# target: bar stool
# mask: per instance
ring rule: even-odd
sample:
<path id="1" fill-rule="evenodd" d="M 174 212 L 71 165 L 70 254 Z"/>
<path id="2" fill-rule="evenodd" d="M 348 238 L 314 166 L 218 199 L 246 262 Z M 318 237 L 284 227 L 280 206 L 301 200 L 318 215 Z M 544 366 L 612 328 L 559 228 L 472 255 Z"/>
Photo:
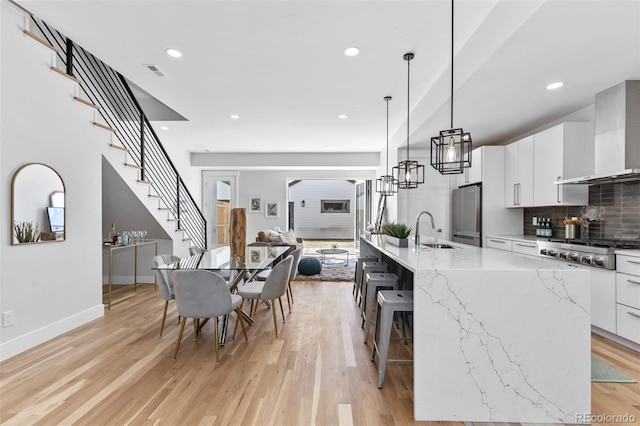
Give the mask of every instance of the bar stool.
<path id="1" fill-rule="evenodd" d="M 355 301 L 360 294 L 361 290 L 363 271 L 363 262 L 375 262 L 379 259 L 377 257 L 372 255 L 367 255 L 369 256 L 364 256 L 358 257 L 356 265 L 354 283 L 353 292 Z"/>
<path id="2" fill-rule="evenodd" d="M 366 274 L 373 272 L 388 272 L 388 264 L 384 262 L 372 261 L 364 261 L 362 268 L 362 274 L 360 278 L 359 287 L 359 294 L 360 298 L 358 301 L 358 305 L 361 306 L 361 315 L 364 308 L 367 288 L 366 287 Z"/>
<path id="3" fill-rule="evenodd" d="M 366 298 L 363 309 L 364 341 L 365 345 L 367 342 L 370 328 L 375 309 L 375 299 L 378 289 L 388 289 L 399 290 L 399 277 L 393 273 L 382 273 L 372 272 L 366 274 Z"/>
<path id="4" fill-rule="evenodd" d="M 413 359 L 388 359 L 389 344 L 391 340 L 391 330 L 395 312 L 413 312 L 413 292 L 405 290 L 379 290 L 377 299 L 378 307 L 377 318 L 373 344 L 371 361 L 374 362 L 376 353 L 379 355 L 378 376 L 378 388 L 381 389 L 383 384 L 387 362 L 393 362 L 412 363 Z M 402 326 L 404 330 L 404 322 Z"/>

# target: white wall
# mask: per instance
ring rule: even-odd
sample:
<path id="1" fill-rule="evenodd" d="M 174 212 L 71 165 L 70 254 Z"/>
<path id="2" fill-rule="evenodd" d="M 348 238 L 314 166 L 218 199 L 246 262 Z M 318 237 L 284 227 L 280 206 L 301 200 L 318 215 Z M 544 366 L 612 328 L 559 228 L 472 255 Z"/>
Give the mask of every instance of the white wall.
<path id="1" fill-rule="evenodd" d="M 296 235 L 303 238 L 320 239 L 352 239 L 354 235 L 355 219 L 355 185 L 352 181 L 335 179 L 325 180 L 309 180 L 305 179 L 289 187 L 289 202 L 294 202 L 294 227 Z M 349 213 L 321 213 L 321 200 L 349 200 L 350 208 Z M 304 199 L 305 206 L 301 206 Z"/>
<path id="2" fill-rule="evenodd" d="M 75 83 L 49 70 L 52 52 L 22 34 L 24 15 L 7 2 L 0 4 L 1 55 L 0 158 L 0 240 L 0 313 L 15 310 L 15 325 L 0 328 L 0 359 L 5 359 L 69 330 L 103 315 L 101 280 L 102 267 L 101 238 L 101 157 L 98 147 L 100 143 L 108 143 L 108 133 L 89 125 L 93 112 L 85 106 L 72 101 Z M 11 246 L 9 233 L 10 209 L 10 184 L 12 176 L 19 167 L 30 162 L 46 163 L 60 174 L 66 186 L 66 241 Z"/>
<path id="3" fill-rule="evenodd" d="M 239 198 L 237 207 L 247 208 L 247 241 L 254 241 L 259 231 L 276 227 L 287 229 L 287 218 L 286 211 L 288 200 L 288 181 L 292 179 L 345 179 L 356 180 L 375 179 L 375 172 L 371 170 L 244 170 L 238 172 Z M 275 201 L 279 202 L 280 213 L 278 218 L 267 218 L 264 213 L 248 213 L 248 206 L 249 197 L 257 194 L 262 196 L 263 202 Z"/>

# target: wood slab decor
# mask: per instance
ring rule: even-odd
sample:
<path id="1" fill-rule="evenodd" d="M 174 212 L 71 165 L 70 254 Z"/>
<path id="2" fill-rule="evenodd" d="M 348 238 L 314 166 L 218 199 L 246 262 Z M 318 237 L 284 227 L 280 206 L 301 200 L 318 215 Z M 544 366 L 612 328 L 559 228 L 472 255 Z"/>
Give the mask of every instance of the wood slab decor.
<path id="1" fill-rule="evenodd" d="M 232 257 L 240 257 L 241 262 L 244 263 L 245 250 L 246 244 L 246 208 L 231 208 L 230 227 L 230 248 Z"/>

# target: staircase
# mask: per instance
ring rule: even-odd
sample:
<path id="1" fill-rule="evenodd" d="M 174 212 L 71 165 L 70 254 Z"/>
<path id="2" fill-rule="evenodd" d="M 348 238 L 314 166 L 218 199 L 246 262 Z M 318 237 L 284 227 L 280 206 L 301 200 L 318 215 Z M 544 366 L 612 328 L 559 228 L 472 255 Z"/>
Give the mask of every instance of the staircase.
<path id="1" fill-rule="evenodd" d="M 103 155 L 173 240 L 174 253 L 180 255 L 187 254 L 189 246 L 206 247 L 206 221 L 173 164 L 123 76 L 33 15 L 25 22 L 24 35 L 52 51 L 52 62 L 50 70 L 73 82 L 75 87 L 72 101 L 91 110 L 93 118 L 88 124 L 105 133 Z"/>

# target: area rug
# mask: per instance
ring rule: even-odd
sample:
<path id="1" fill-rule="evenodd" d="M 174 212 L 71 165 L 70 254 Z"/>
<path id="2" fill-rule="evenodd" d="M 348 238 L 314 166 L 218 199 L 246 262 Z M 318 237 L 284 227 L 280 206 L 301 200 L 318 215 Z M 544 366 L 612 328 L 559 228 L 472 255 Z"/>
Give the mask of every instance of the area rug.
<path id="1" fill-rule="evenodd" d="M 591 372 L 592 382 L 612 382 L 635 383 L 635 380 L 618 371 L 613 368 L 594 358 L 591 358 Z"/>
<path id="2" fill-rule="evenodd" d="M 352 282 L 354 280 L 356 260 L 350 259 L 348 266 L 344 261 L 336 262 L 330 262 L 324 263 L 320 274 L 310 275 L 303 275 L 298 273 L 295 280 L 298 281 L 348 281 Z"/>

